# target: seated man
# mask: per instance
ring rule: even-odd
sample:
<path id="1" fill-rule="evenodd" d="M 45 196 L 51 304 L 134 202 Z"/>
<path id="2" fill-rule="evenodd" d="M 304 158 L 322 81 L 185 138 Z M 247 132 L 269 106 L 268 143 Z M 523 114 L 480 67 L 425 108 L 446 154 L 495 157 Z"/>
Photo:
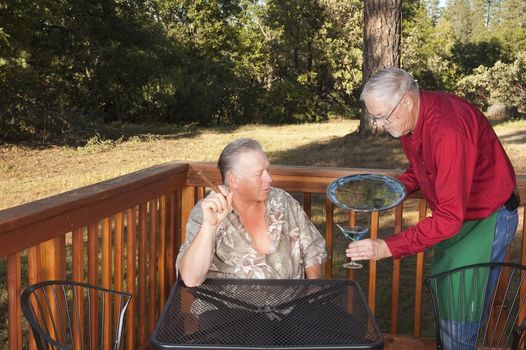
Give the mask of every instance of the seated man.
<path id="1" fill-rule="evenodd" d="M 181 247 L 177 260 L 177 265 L 181 278 L 187 286 L 198 286 L 208 277 L 231 278 L 305 278 L 319 278 L 321 274 L 321 264 L 328 258 L 324 239 L 308 218 L 299 203 L 286 192 L 270 186 L 272 180 L 269 170 L 270 164 L 260 144 L 252 139 L 238 139 L 227 145 L 220 155 L 218 165 L 224 185 L 219 186 L 222 193 L 212 192 L 195 206 L 190 215 L 186 231 L 186 240 Z"/>

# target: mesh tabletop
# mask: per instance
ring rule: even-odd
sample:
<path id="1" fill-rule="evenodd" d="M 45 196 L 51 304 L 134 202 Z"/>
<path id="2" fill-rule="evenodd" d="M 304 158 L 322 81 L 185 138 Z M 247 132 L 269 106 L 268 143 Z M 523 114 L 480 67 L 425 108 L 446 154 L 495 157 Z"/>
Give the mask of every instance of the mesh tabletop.
<path id="1" fill-rule="evenodd" d="M 188 288 L 180 281 L 175 284 L 151 339 L 154 349 L 383 349 L 383 337 L 368 307 L 358 284 L 350 280 L 252 280 L 208 279 L 199 287 Z"/>

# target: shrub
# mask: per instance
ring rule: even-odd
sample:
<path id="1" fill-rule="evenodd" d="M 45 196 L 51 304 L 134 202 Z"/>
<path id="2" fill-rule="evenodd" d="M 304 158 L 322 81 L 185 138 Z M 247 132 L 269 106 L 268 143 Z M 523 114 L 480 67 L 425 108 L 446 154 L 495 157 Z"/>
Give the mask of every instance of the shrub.
<path id="1" fill-rule="evenodd" d="M 517 107 L 519 111 L 526 111 L 526 52 L 518 54 L 514 62 L 507 64 L 498 60 L 493 67 L 480 66 L 474 70 L 473 74 L 467 76 L 460 80 L 457 86 L 457 92 L 475 103 L 480 107 L 485 109 L 490 105 L 498 103 Z"/>

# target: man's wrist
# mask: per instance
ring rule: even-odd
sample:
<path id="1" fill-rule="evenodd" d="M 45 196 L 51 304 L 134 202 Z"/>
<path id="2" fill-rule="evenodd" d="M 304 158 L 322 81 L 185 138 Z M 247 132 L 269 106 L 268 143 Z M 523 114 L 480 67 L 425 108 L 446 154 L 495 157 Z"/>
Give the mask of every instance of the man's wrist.
<path id="1" fill-rule="evenodd" d="M 216 224 L 202 223 L 201 227 L 201 231 L 206 230 L 204 231 L 208 231 L 215 232 L 216 228 L 217 228 L 218 224 Z"/>
<path id="2" fill-rule="evenodd" d="M 380 253 L 381 257 L 383 258 L 387 258 L 392 256 L 392 254 L 388 246 L 386 241 L 382 239 L 379 239 Z"/>

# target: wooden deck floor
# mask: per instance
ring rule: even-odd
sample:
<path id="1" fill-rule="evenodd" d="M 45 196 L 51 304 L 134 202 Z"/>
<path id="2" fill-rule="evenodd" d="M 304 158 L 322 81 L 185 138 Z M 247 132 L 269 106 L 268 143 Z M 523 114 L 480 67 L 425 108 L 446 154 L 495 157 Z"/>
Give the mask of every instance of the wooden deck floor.
<path id="1" fill-rule="evenodd" d="M 394 337 L 388 334 L 384 334 L 385 343 L 384 344 L 384 350 L 432 350 L 436 349 L 436 344 L 434 339 L 398 336 Z"/>

